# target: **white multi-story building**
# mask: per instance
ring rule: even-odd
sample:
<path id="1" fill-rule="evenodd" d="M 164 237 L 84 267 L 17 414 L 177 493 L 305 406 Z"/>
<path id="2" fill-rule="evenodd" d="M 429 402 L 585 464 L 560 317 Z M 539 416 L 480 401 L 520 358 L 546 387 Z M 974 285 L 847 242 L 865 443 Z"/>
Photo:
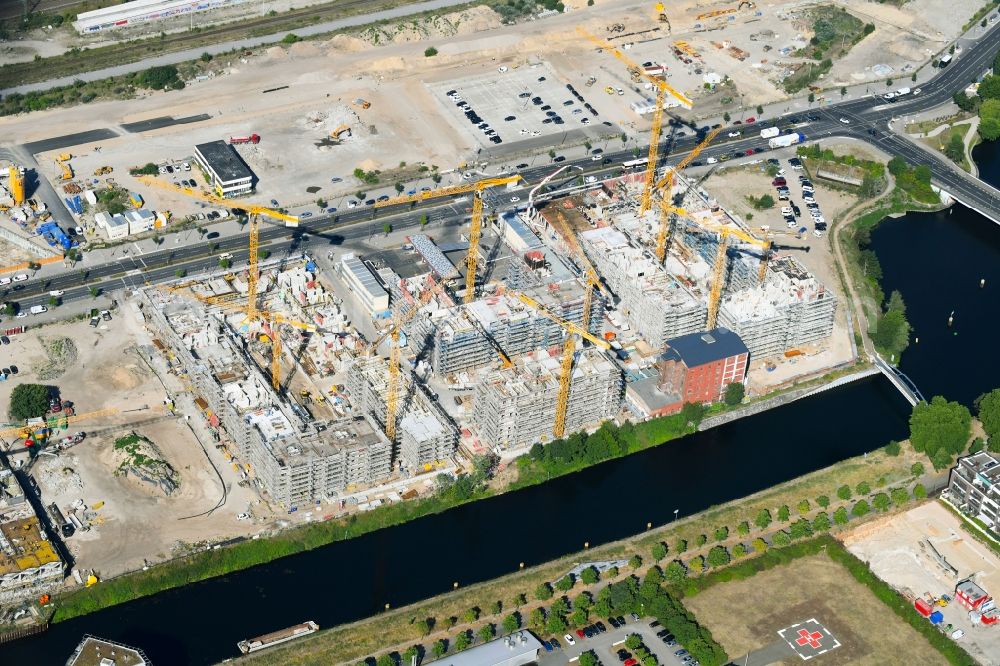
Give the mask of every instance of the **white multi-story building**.
<path id="1" fill-rule="evenodd" d="M 203 168 L 211 181 L 211 185 L 217 194 L 222 197 L 232 197 L 248 194 L 253 191 L 255 178 L 253 173 L 232 146 L 221 140 L 195 145 L 195 153 L 196 159 Z"/>

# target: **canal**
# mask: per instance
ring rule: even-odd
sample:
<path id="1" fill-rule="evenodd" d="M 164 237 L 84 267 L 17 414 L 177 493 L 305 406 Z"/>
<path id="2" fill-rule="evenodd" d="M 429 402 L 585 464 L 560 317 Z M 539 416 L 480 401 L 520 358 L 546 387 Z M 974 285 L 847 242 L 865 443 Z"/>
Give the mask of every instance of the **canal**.
<path id="1" fill-rule="evenodd" d="M 884 293 L 899 290 L 907 307 L 907 317 L 912 327 L 911 344 L 903 354 L 899 367 L 911 378 L 928 400 L 935 394 L 970 406 L 978 395 L 1000 386 L 993 348 L 1000 319 L 1000 225 L 960 205 L 936 213 L 912 213 L 882 222 L 872 233 L 872 246 L 882 267 Z M 1000 141 L 979 145 L 974 152 L 983 179 L 1000 188 Z M 949 328 L 948 319 L 954 311 L 954 324 Z M 985 280 L 985 287 L 980 288 L 980 280 Z"/>
<path id="2" fill-rule="evenodd" d="M 179 588 L 54 625 L 46 633 L 0 647 L 0 665 L 62 664 L 86 632 L 142 648 L 156 665 L 209 664 L 238 654 L 236 641 L 311 619 L 324 628 L 372 615 L 389 603 L 396 607 L 450 590 L 453 580 L 465 585 L 515 571 L 522 560 L 529 566 L 581 549 L 584 541 L 596 545 L 644 531 L 647 521 L 659 526 L 673 518 L 675 508 L 683 516 L 736 499 L 906 437 L 909 406 L 884 377 L 874 377 L 624 458 L 607 462 L 548 483 L 482 501 L 244 571 Z"/>

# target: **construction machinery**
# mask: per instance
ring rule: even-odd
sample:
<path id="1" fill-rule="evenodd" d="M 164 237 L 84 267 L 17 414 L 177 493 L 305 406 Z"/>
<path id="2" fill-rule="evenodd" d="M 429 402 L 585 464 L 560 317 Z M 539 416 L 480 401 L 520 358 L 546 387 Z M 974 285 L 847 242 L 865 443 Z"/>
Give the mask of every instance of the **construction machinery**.
<path id="1" fill-rule="evenodd" d="M 100 410 L 70 415 L 63 413 L 57 413 L 44 418 L 32 419 L 24 425 L 10 427 L 0 430 L 0 438 L 14 436 L 24 441 L 24 448 L 8 451 L 8 455 L 19 451 L 40 451 L 56 430 L 68 427 L 69 424 L 116 414 L 119 410 L 115 408 L 106 408 Z"/>
<path id="2" fill-rule="evenodd" d="M 230 145 L 243 144 L 258 144 L 261 138 L 258 134 L 254 133 L 248 136 L 238 137 L 230 137 L 229 142 Z"/>
<path id="3" fill-rule="evenodd" d="M 113 167 L 108 165 L 104 165 L 95 170 L 94 173 L 95 176 L 99 176 L 109 174 L 113 172 Z"/>
<path id="4" fill-rule="evenodd" d="M 24 203 L 26 197 L 25 186 L 25 168 L 12 165 L 9 168 L 9 177 L 8 184 L 11 196 L 15 206 Z"/>
<path id="5" fill-rule="evenodd" d="M 62 180 L 67 181 L 72 180 L 74 174 L 69 162 L 72 156 L 67 153 L 65 153 L 58 156 L 56 160 L 62 171 Z"/>
<path id="6" fill-rule="evenodd" d="M 553 436 L 558 439 L 565 435 L 566 421 L 572 377 L 572 371 L 575 358 L 576 335 L 606 350 L 610 349 L 610 344 L 604 340 L 591 334 L 588 330 L 564 319 L 553 313 L 532 298 L 520 292 L 512 292 L 518 300 L 565 329 L 567 333 L 561 363 L 559 392 L 558 390 Z"/>
<path id="7" fill-rule="evenodd" d="M 363 109 L 368 109 L 372 106 L 370 102 L 362 98 L 357 98 L 353 100 L 352 104 L 357 107 Z"/>
<path id="8" fill-rule="evenodd" d="M 330 138 L 337 139 L 339 140 L 342 134 L 346 133 L 349 138 L 352 134 L 351 128 L 346 124 L 342 124 L 330 132 Z"/>
<path id="9" fill-rule="evenodd" d="M 258 263 L 259 221 L 261 216 L 283 221 L 287 227 L 298 227 L 298 217 L 286 214 L 263 206 L 226 199 L 212 194 L 208 194 L 160 180 L 150 176 L 143 176 L 138 179 L 145 184 L 171 190 L 195 198 L 218 205 L 245 211 L 249 218 L 249 247 L 246 318 L 249 323 L 258 319 L 257 304 L 257 286 L 259 275 Z"/>
<path id="10" fill-rule="evenodd" d="M 751 11 L 757 8 L 754 2 L 747 0 L 743 0 L 735 7 L 731 7 L 723 9 L 706 12 L 696 16 L 696 20 L 700 21 L 702 20 L 735 14 L 745 9 Z"/>
<path id="11" fill-rule="evenodd" d="M 664 104 L 667 95 L 671 96 L 688 109 L 693 108 L 693 102 L 685 95 L 671 86 L 662 78 L 647 73 L 645 69 L 636 64 L 612 44 L 578 28 L 580 32 L 601 49 L 609 50 L 614 56 L 620 60 L 633 72 L 637 72 L 639 76 L 649 81 L 657 91 L 650 133 L 649 151 L 646 167 L 643 192 L 640 206 L 639 214 L 643 215 L 651 209 L 659 147 L 659 140 L 662 128 Z"/>
<path id="12" fill-rule="evenodd" d="M 457 185 L 395 197 L 375 204 L 376 208 L 406 203 L 414 203 L 451 195 L 472 192 L 474 196 L 471 214 L 469 238 L 469 251 L 466 258 L 467 269 L 464 302 L 469 303 L 475 299 L 475 284 L 478 265 L 478 249 L 481 231 L 483 212 L 483 192 L 489 188 L 517 183 L 521 180 L 520 174 L 511 176 L 484 179 L 473 183 Z"/>
<path id="13" fill-rule="evenodd" d="M 657 16 L 657 20 L 662 23 L 666 24 L 668 32 L 672 31 L 671 25 L 667 16 L 665 6 L 663 2 L 657 2 L 654 8 Z"/>
<path id="14" fill-rule="evenodd" d="M 684 157 L 675 167 L 669 168 L 667 173 L 654 187 L 655 191 L 661 193 L 659 221 L 655 250 L 656 257 L 662 263 L 666 256 L 668 238 L 672 215 L 688 216 L 683 208 L 676 207 L 675 202 L 669 202 L 661 195 L 666 187 L 668 192 L 673 186 L 676 175 L 690 164 L 715 137 L 722 129 L 722 125 L 709 131 L 703 140 Z"/>

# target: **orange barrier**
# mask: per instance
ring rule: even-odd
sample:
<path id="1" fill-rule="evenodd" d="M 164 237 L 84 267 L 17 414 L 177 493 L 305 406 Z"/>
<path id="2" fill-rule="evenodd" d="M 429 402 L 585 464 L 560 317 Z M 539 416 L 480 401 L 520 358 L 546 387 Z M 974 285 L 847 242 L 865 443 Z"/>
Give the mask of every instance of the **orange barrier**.
<path id="1" fill-rule="evenodd" d="M 37 259 L 31 262 L 26 262 L 12 266 L 4 267 L 0 267 L 0 273 L 7 273 L 22 270 L 28 270 L 32 264 L 40 265 L 46 265 L 63 261 L 65 257 L 62 254 L 50 257 Z"/>

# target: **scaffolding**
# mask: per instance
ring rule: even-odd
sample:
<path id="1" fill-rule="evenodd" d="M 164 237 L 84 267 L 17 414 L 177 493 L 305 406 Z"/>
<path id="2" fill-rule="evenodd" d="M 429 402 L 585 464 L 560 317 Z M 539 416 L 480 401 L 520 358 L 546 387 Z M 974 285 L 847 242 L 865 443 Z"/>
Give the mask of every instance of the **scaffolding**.
<path id="1" fill-rule="evenodd" d="M 481 439 L 489 446 L 496 449 L 518 449 L 549 440 L 554 427 L 561 366 L 558 353 L 536 352 L 521 358 L 512 368 L 490 372 L 476 387 L 472 417 L 472 424 Z M 590 348 L 580 352 L 574 365 L 566 421 L 566 432 L 575 432 L 596 426 L 604 421 L 615 417 L 621 409 L 624 389 L 624 378 L 617 366 L 599 349 Z"/>
<path id="2" fill-rule="evenodd" d="M 582 232 L 579 236 L 584 251 L 608 286 L 620 299 L 619 306 L 627 318 L 631 327 L 655 349 L 663 348 L 668 339 L 703 329 L 707 316 L 707 304 L 677 279 L 660 267 L 649 252 L 632 243 L 624 233 L 610 227 L 605 227 Z"/>

